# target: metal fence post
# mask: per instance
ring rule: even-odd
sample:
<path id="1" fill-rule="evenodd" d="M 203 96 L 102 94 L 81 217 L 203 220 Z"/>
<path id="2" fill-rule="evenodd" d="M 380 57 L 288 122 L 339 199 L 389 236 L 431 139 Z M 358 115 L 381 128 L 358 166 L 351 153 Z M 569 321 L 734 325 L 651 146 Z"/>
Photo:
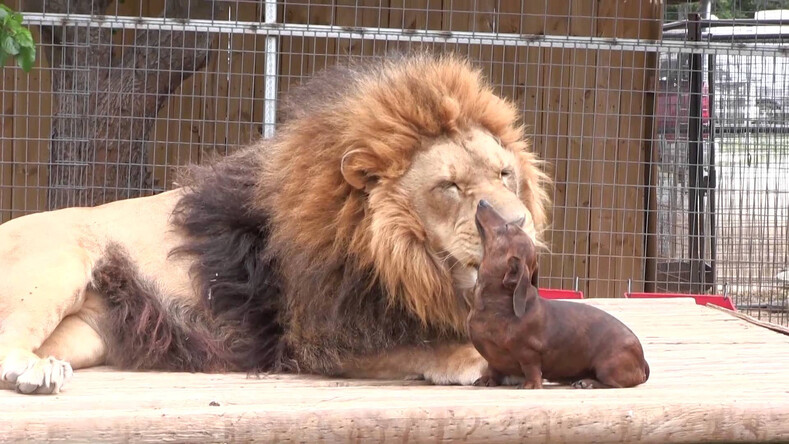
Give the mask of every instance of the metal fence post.
<path id="1" fill-rule="evenodd" d="M 278 35 L 274 34 L 267 34 L 265 42 L 264 99 L 264 129 L 263 134 L 265 138 L 270 138 L 274 135 L 274 131 L 276 122 L 276 108 L 278 97 L 277 83 L 278 75 Z M 265 0 L 265 12 L 264 23 L 268 25 L 276 23 L 277 11 L 277 4 L 276 0 Z"/>
<path id="2" fill-rule="evenodd" d="M 702 225 L 700 204 L 703 194 L 701 187 L 703 173 L 702 166 L 703 153 L 702 138 L 702 85 L 703 79 L 702 72 L 702 54 L 694 52 L 690 56 L 690 97 L 688 121 L 688 144 L 689 189 L 688 196 L 689 237 L 690 285 L 692 293 L 700 293 L 704 281 L 701 236 Z M 691 41 L 697 42 L 701 40 L 701 30 L 699 13 L 688 14 L 688 34 Z"/>

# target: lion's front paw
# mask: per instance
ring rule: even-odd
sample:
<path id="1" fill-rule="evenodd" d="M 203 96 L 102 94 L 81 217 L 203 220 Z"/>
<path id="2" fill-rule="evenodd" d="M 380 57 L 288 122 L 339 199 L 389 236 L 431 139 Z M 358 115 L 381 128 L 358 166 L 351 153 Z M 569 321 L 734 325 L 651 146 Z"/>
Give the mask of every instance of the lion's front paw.
<path id="1" fill-rule="evenodd" d="M 427 372 L 425 372 L 425 379 L 433 384 L 440 385 L 456 385 L 471 386 L 482 377 L 487 367 L 487 361 L 480 357 L 477 359 L 470 359 L 454 363 L 444 368 Z"/>
<path id="2" fill-rule="evenodd" d="M 473 385 L 476 386 L 483 387 L 481 386 L 488 387 L 495 387 L 499 385 L 499 384 L 495 377 L 488 375 L 484 375 L 474 381 Z"/>
<path id="3" fill-rule="evenodd" d="M 588 379 L 583 379 L 576 381 L 572 383 L 572 387 L 576 389 L 587 389 L 604 388 L 605 386 L 595 379 L 591 379 L 587 378 Z"/>
<path id="4" fill-rule="evenodd" d="M 3 361 L 1 377 L 3 381 L 14 384 L 18 392 L 26 394 L 55 394 L 59 393 L 64 384 L 73 376 L 72 366 L 67 362 L 50 357 L 43 359 L 15 356 L 10 356 Z"/>

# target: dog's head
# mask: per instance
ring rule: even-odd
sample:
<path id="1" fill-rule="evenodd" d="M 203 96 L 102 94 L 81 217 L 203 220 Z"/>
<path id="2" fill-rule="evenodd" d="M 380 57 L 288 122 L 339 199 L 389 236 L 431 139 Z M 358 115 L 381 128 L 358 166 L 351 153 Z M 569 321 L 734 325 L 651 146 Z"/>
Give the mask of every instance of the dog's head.
<path id="1" fill-rule="evenodd" d="M 501 286 L 513 294 L 513 308 L 516 315 L 520 317 L 524 314 L 528 300 L 539 297 L 537 288 L 538 282 L 538 257 L 535 245 L 530 236 L 521 228 L 523 221 L 506 221 L 486 200 L 481 200 L 477 206 L 475 221 L 483 245 L 483 257 L 479 273 L 479 282 L 483 284 L 496 279 L 502 279 Z"/>

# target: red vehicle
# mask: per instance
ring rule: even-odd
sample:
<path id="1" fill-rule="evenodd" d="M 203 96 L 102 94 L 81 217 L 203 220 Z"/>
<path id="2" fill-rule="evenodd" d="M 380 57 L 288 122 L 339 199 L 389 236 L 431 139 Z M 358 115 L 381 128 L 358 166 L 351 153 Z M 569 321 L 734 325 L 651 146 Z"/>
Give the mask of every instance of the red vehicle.
<path id="1" fill-rule="evenodd" d="M 688 55 L 679 55 L 679 63 L 676 56 L 670 59 L 661 57 L 660 66 L 660 74 L 657 92 L 656 121 L 657 132 L 667 139 L 683 139 L 687 140 L 690 105 L 690 76 Z M 707 138 L 709 134 L 710 120 L 708 85 L 704 82 L 702 88 L 702 137 Z"/>

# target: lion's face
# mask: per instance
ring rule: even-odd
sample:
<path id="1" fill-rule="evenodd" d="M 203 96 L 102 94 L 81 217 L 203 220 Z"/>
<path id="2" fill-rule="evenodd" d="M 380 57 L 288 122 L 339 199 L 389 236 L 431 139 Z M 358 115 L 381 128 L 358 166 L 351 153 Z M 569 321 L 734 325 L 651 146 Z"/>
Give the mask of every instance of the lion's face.
<path id="1" fill-rule="evenodd" d="M 255 190 L 255 207 L 267 215 L 271 229 L 268 249 L 275 253 L 290 298 L 302 298 L 300 308 L 290 314 L 305 324 L 334 320 L 326 314 L 360 302 L 360 288 L 375 290 L 368 303 L 384 296 L 385 304 L 370 313 L 386 312 L 390 307 L 399 307 L 424 325 L 464 335 L 468 309 L 467 290 L 473 287 L 483 251 L 474 220 L 477 201 L 484 197 L 509 221 L 519 221 L 536 242 L 546 223 L 548 178 L 542 170 L 542 163 L 531 150 L 515 103 L 499 97 L 473 65 L 462 57 L 421 54 L 384 62 L 368 69 L 358 67 L 310 79 L 289 102 L 290 109 L 275 138 L 259 151 L 263 170 Z M 377 319 L 372 329 L 382 329 Z M 334 323 L 326 327 L 334 332 Z"/>
<path id="2" fill-rule="evenodd" d="M 491 134 L 481 129 L 475 129 L 452 138 L 440 138 L 416 155 L 410 167 L 399 181 L 424 229 L 427 247 L 437 260 L 450 270 L 456 289 L 469 289 L 474 285 L 482 255 L 482 248 L 479 234 L 475 224 L 475 213 L 478 202 L 483 198 L 490 202 L 501 215 L 511 222 L 520 223 L 527 232 L 534 237 L 534 226 L 531 215 L 519 197 L 522 172 L 514 154 L 503 148 Z"/>

